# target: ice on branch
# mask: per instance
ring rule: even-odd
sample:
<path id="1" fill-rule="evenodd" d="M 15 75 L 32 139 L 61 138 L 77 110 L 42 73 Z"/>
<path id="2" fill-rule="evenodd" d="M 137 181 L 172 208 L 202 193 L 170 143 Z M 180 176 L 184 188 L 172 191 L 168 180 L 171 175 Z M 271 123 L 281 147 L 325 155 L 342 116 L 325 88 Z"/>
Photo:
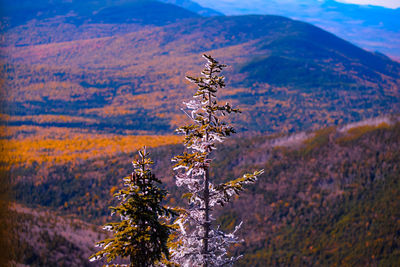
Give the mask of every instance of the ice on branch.
<path id="1" fill-rule="evenodd" d="M 240 242 L 236 234 L 241 224 L 237 226 L 232 233 L 226 233 L 221 230 L 212 215 L 213 207 L 222 206 L 243 190 L 246 185 L 254 183 L 263 171 L 257 171 L 226 183 L 214 185 L 209 173 L 211 159 L 210 155 L 216 148 L 216 143 L 222 143 L 226 138 L 235 132 L 233 127 L 222 121 L 222 117 L 232 113 L 241 112 L 229 104 L 219 105 L 216 95 L 219 89 L 225 87 L 224 76 L 219 75 L 226 65 L 220 63 L 210 56 L 202 55 L 207 61 L 201 77 L 186 77 L 189 81 L 197 86 L 197 90 L 191 100 L 184 103 L 189 112 L 184 111 L 191 120 L 191 124 L 178 128 L 176 132 L 185 136 L 184 143 L 186 150 L 183 154 L 173 158 L 176 182 L 177 186 L 186 188 L 187 193 L 182 196 L 188 201 L 188 208 L 182 212 L 176 221 L 177 229 L 179 233 L 172 248 L 171 255 L 174 262 L 183 266 L 230 266 L 239 258 L 229 256 L 228 250 L 230 245 Z"/>

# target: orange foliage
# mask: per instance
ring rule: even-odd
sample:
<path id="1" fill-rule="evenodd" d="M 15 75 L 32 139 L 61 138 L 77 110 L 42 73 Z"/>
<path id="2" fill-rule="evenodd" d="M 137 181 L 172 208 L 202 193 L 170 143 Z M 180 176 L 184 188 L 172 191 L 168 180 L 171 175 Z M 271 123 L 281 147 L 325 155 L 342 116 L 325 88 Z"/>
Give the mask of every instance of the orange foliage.
<path id="1" fill-rule="evenodd" d="M 151 147 L 180 143 L 183 139 L 178 136 L 166 135 L 168 136 L 154 135 L 130 135 L 128 136 L 122 135 L 99 134 L 68 132 L 63 134 L 59 132 L 54 127 L 52 135 L 45 131 L 40 134 L 23 136 L 18 134 L 9 139 L 4 135 L 0 137 L 2 145 L 2 150 L 7 151 L 7 156 L 3 159 L 8 166 L 15 165 L 30 165 L 34 162 L 41 163 L 62 163 L 99 157 L 107 155 L 112 155 L 132 152 L 144 146 Z"/>

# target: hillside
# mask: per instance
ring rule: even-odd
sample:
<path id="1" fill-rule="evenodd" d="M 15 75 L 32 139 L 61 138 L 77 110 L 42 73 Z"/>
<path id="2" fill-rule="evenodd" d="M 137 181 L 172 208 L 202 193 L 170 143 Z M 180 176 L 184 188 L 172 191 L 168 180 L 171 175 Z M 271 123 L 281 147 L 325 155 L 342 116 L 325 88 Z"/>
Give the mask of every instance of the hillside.
<path id="1" fill-rule="evenodd" d="M 299 133 L 295 135 L 240 137 L 231 140 L 216 150 L 212 176 L 219 180 L 230 179 L 240 176 L 244 170 L 265 168 L 265 175 L 237 201 L 220 211 L 220 221 L 227 230 L 239 221 L 245 221 L 241 233 L 247 241 L 235 249 L 235 253 L 244 253 L 244 258 L 236 266 L 278 266 L 321 265 L 359 266 L 378 265 L 391 266 L 400 260 L 399 225 L 399 208 L 400 125 L 398 119 L 383 118 L 338 128 L 331 127 L 315 132 Z M 107 208 L 112 202 L 112 194 L 121 183 L 121 178 L 130 173 L 133 152 L 74 163 L 50 166 L 36 165 L 26 168 L 22 166 L 13 169 L 13 173 L 18 182 L 15 187 L 18 201 L 31 205 L 42 205 L 59 211 L 65 214 L 75 214 L 86 220 L 98 223 L 111 220 Z M 155 147 L 151 152 L 156 164 L 154 171 L 171 193 L 169 202 L 175 205 L 182 202 L 172 178 L 170 158 L 181 152 L 182 146 Z M 40 181 L 43 171 L 46 167 L 46 180 Z"/>
<path id="2" fill-rule="evenodd" d="M 359 120 L 383 114 L 399 113 L 400 64 L 393 61 L 383 55 L 367 52 L 331 34 L 309 24 L 276 16 L 238 16 L 234 17 L 190 18 L 162 26 L 151 26 L 131 32 L 110 37 L 92 38 L 63 42 L 62 38 L 73 39 L 58 31 L 32 26 L 33 35 L 16 34 L 20 36 L 34 36 L 28 43 L 46 43 L 21 47 L 12 46 L 2 47 L 5 63 L 3 70 L 6 74 L 7 102 L 9 106 L 9 125 L 22 126 L 26 125 L 76 127 L 106 132 L 145 131 L 152 134 L 168 133 L 185 118 L 179 111 L 180 103 L 190 96 L 192 91 L 184 80 L 185 74 L 196 75 L 203 64 L 200 53 L 209 53 L 230 66 L 226 73 L 229 89 L 222 93 L 222 101 L 232 102 L 246 111 L 235 121 L 240 129 L 261 132 L 292 132 Z M 109 24 L 90 24 L 92 33 Z M 71 118 L 59 125 L 57 117 Z M 55 121 L 37 122 L 54 115 Z M 48 43 L 43 40 L 54 40 L 60 41 Z"/>
<path id="3" fill-rule="evenodd" d="M 110 1 L 106 0 L 96 1 L 92 0 L 86 1 L 80 1 L 74 0 L 70 1 L 60 0 L 51 1 L 47 0 L 40 0 L 35 2 L 24 0 L 16 0 L 18 1 L 6 2 L 2 5 L 2 11 L 0 14 L 2 18 L 2 24 L 8 29 L 23 25 L 32 20 L 45 21 L 54 18 L 64 17 L 66 22 L 78 25 L 86 23 L 89 24 L 95 24 L 99 23 L 106 24 L 132 23 L 146 25 L 164 25 L 181 19 L 200 16 L 195 13 L 175 5 L 152 0 L 124 0 Z"/>
<path id="4" fill-rule="evenodd" d="M 40 208 L 32 209 L 16 204 L 13 205 L 14 233 L 15 242 L 12 244 L 14 250 L 16 263 L 23 264 L 27 266 L 99 266 L 106 262 L 100 262 L 97 264 L 90 263 L 87 258 L 95 252 L 94 242 L 106 238 L 106 234 L 98 226 L 87 223 L 73 217 L 63 217 L 58 213 Z"/>
<path id="5" fill-rule="evenodd" d="M 44 0 L 32 2 L 33 1 L 19 0 L 20 1 L 5 2 L 2 9 L 0 25 L 0 29 L 2 33 L 1 46 L 27 46 L 46 43 L 51 43 L 76 40 L 82 40 L 123 34 L 136 31 L 148 27 L 166 25 L 184 19 L 198 17 L 200 15 L 175 5 L 152 0 L 90 1 L 65 1 L 61 0 L 53 1 Z"/>
<path id="6" fill-rule="evenodd" d="M 239 1 L 221 0 L 217 1 L 205 0 L 194 0 L 198 3 L 206 7 L 210 7 L 227 15 L 245 15 L 249 14 L 272 15 L 279 15 L 308 22 L 324 29 L 361 47 L 370 51 L 378 51 L 388 55 L 398 60 L 400 59 L 400 20 L 400 8 L 394 9 L 373 5 L 373 1 L 368 2 L 372 5 L 359 4 L 352 4 L 347 1 L 323 0 L 299 0 L 293 1 L 267 0 L 255 0 Z M 396 1 L 392 1 L 392 5 L 396 5 Z M 375 4 L 379 5 L 378 1 Z"/>

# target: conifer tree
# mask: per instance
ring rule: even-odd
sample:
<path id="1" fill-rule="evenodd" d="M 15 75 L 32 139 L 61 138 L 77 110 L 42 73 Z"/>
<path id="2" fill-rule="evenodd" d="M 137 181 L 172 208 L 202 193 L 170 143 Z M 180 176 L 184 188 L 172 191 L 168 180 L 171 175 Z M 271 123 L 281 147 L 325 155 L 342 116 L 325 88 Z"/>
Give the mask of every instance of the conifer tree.
<path id="1" fill-rule="evenodd" d="M 175 214 L 172 210 L 161 205 L 166 195 L 166 191 L 157 187 L 156 183 L 162 183 L 152 173 L 148 166 L 154 163 L 149 157 L 149 153 L 144 149 L 139 151 L 139 159 L 133 162 L 134 171 L 130 177 L 123 178 L 124 182 L 124 188 L 120 190 L 114 195 L 120 202 L 118 206 L 114 207 L 110 207 L 112 214 L 116 214 L 120 216 L 121 222 L 109 223 L 104 226 L 104 229 L 113 233 L 113 237 L 99 242 L 96 245 L 104 248 L 90 257 L 91 262 L 97 260 L 104 258 L 109 262 L 114 260 L 118 257 L 129 258 L 131 267 L 139 267 L 156 266 L 161 260 L 165 260 L 169 258 L 169 254 L 167 243 L 172 228 L 165 222 Z"/>
<path id="2" fill-rule="evenodd" d="M 225 87 L 224 77 L 219 74 L 226 65 L 220 64 L 211 56 L 203 55 L 207 62 L 201 77 L 185 77 L 197 86 L 197 90 L 192 100 L 184 104 L 190 112 L 186 113 L 191 120 L 191 124 L 178 128 L 177 132 L 185 135 L 184 144 L 187 149 L 180 155 L 173 158 L 176 163 L 174 170 L 178 170 L 176 176 L 176 186 L 185 186 L 189 192 L 184 195 L 188 200 L 189 208 L 182 212 L 176 222 L 179 233 L 177 240 L 172 249 L 173 261 L 183 266 L 230 266 L 239 257 L 228 257 L 227 252 L 228 246 L 239 241 L 235 234 L 241 225 L 236 226 L 232 233 L 224 233 L 216 223 L 212 214 L 213 208 L 218 205 L 222 206 L 227 203 L 244 188 L 246 184 L 254 183 L 263 170 L 252 173 L 231 181 L 215 185 L 210 175 L 211 152 L 216 149 L 216 144 L 235 132 L 233 128 L 221 120 L 221 116 L 239 112 L 228 103 L 219 106 L 216 96 L 217 90 Z"/>

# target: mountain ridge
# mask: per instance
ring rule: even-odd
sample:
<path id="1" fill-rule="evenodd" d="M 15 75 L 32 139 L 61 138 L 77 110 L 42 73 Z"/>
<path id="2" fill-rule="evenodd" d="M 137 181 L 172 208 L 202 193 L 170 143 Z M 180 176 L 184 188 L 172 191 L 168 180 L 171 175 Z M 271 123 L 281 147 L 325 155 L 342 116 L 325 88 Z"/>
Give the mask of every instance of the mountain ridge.
<path id="1" fill-rule="evenodd" d="M 154 0 L 125 0 L 111 1 L 105 0 L 97 1 L 91 0 L 82 2 L 76 0 L 68 1 L 58 0 L 52 1 L 46 0 L 36 1 L 33 5 L 30 1 L 24 0 L 9 2 L 3 4 L 3 10 L 1 14 L 2 20 L 6 27 L 13 27 L 25 24 L 28 20 L 37 19 L 41 20 L 61 16 L 67 16 L 74 15 L 75 19 L 69 21 L 78 25 L 84 22 L 102 22 L 102 19 L 109 23 L 119 23 L 128 21 L 133 18 L 135 22 L 159 25 L 171 23 L 171 21 L 188 17 L 195 17 L 200 15 L 186 9 L 172 4 Z M 158 19 L 154 15 L 158 15 Z M 152 12 L 147 11 L 152 10 Z"/>
<path id="2" fill-rule="evenodd" d="M 269 14 L 282 15 L 311 23 L 333 33 L 362 47 L 371 51 L 378 51 L 389 55 L 398 60 L 400 57 L 400 31 L 399 33 L 400 26 L 398 18 L 400 15 L 400 8 L 396 9 L 392 9 L 374 6 L 365 6 L 354 4 L 337 2 L 333 0 L 320 1 L 314 0 L 284 1 L 248 1 L 244 2 L 220 1 L 196 0 L 199 4 L 213 8 L 229 15 L 262 14 Z"/>
<path id="3" fill-rule="evenodd" d="M 222 100 L 232 102 L 248 111 L 237 120 L 239 128 L 263 131 L 276 131 L 283 128 L 292 131 L 330 125 L 341 120 L 352 121 L 377 115 L 398 112 L 398 101 L 400 77 L 400 64 L 380 54 L 367 52 L 312 25 L 278 16 L 266 16 L 250 15 L 248 16 L 189 18 L 165 26 L 149 27 L 113 36 L 21 47 L 10 47 L 2 48 L 8 62 L 6 68 L 10 78 L 5 85 L 15 88 L 10 92 L 9 103 L 15 106 L 13 115 L 76 115 L 97 120 L 92 126 L 108 125 L 132 130 L 136 127 L 144 127 L 140 120 L 150 122 L 144 129 L 163 132 L 173 128 L 179 116 L 176 106 L 191 94 L 184 81 L 184 75 L 193 75 L 202 63 L 200 53 L 209 53 L 230 66 L 226 72 L 227 82 L 230 89 L 222 94 Z M 156 111 L 147 98 L 152 98 L 160 107 Z M 296 115 L 302 109 L 303 115 Z M 305 114 L 313 114 L 313 119 Z M 71 110 L 79 110 L 77 114 Z"/>
<path id="4" fill-rule="evenodd" d="M 193 1 L 189 0 L 160 0 L 163 2 L 174 4 L 194 12 L 197 13 L 202 16 L 223 16 L 224 14 L 220 12 L 218 12 L 212 9 L 208 8 L 206 8 Z"/>

